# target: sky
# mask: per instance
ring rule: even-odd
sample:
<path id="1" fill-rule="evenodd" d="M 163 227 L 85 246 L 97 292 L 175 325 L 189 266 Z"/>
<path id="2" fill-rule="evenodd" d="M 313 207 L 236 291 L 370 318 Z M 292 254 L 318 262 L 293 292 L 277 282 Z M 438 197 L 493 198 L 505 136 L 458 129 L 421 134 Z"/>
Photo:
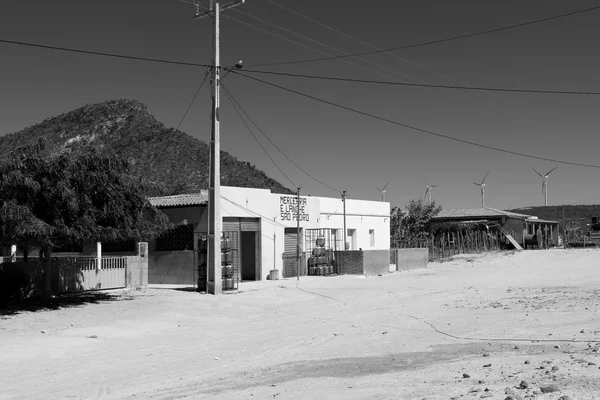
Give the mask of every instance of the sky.
<path id="1" fill-rule="evenodd" d="M 481 36 L 387 53 L 315 62 L 267 66 L 251 66 L 370 51 L 372 47 L 391 48 L 491 29 L 595 6 L 598 2 L 537 0 L 502 2 L 491 0 L 379 0 L 375 1 L 337 0 L 247 0 L 245 4 L 228 11 L 221 17 L 221 64 L 230 66 L 242 59 L 245 71 L 258 70 L 372 80 L 449 85 L 576 91 L 600 91 L 600 57 L 596 48 L 600 30 L 600 10 Z M 379 189 L 389 181 L 385 200 L 400 208 L 425 194 L 425 181 L 434 186 L 433 199 L 445 209 L 481 206 L 480 188 L 473 184 L 488 174 L 485 191 L 486 206 L 505 209 L 543 204 L 541 179 L 531 168 L 544 173 L 557 166 L 548 183 L 549 205 L 600 203 L 600 170 L 521 157 L 460 143 L 360 115 L 290 93 L 231 73 L 222 82 L 253 120 L 286 155 L 314 177 L 337 190 L 346 190 L 350 199 L 381 200 Z M 536 156 L 599 166 L 600 96 L 553 95 L 466 91 L 314 80 L 244 72 L 258 78 L 367 113 L 464 140 Z M 161 64 L 56 51 L 0 43 L 0 135 L 17 131 L 53 116 L 89 104 L 115 99 L 134 99 L 143 102 L 157 119 L 172 128 L 179 124 L 206 72 L 200 67 Z M 206 64 L 211 64 L 212 28 L 210 19 L 193 20 L 194 6 L 178 0 L 53 0 L 0 0 L 0 39 L 63 47 Z M 289 188 L 301 187 L 301 194 L 339 198 L 339 194 L 298 170 L 256 130 L 255 135 L 292 182 L 281 174 L 248 131 L 221 90 L 221 148 L 259 168 Z M 179 129 L 206 142 L 210 129 L 210 86 L 205 84 Z"/>

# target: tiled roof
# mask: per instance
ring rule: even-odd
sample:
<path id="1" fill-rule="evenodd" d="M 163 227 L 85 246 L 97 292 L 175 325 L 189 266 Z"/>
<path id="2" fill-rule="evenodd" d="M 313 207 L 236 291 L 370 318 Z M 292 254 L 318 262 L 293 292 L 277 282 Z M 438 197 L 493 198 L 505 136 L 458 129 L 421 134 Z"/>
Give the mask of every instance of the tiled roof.
<path id="1" fill-rule="evenodd" d="M 157 197 L 153 197 L 148 199 L 151 204 L 156 207 L 169 207 L 186 206 L 208 205 L 208 192 L 203 190 L 199 193 L 189 194 L 185 194 L 169 196 Z"/>
<path id="2" fill-rule="evenodd" d="M 481 218 L 500 217 L 504 216 L 521 219 L 526 219 L 531 217 L 531 215 L 520 214 L 486 207 L 482 208 L 456 209 L 443 210 L 436 216 L 431 219 L 477 218 Z"/>

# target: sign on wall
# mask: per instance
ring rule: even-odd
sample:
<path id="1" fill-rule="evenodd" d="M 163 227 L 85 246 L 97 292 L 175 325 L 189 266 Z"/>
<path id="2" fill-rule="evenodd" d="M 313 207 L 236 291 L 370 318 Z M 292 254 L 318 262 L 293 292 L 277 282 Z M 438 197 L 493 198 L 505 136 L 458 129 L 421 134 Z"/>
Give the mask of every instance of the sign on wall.
<path id="1" fill-rule="evenodd" d="M 319 203 L 318 198 L 304 197 L 297 198 L 299 197 L 292 195 L 279 195 L 279 211 L 278 220 L 283 223 L 294 227 L 297 223 L 297 219 L 299 219 L 301 225 L 316 225 L 320 216 Z"/>

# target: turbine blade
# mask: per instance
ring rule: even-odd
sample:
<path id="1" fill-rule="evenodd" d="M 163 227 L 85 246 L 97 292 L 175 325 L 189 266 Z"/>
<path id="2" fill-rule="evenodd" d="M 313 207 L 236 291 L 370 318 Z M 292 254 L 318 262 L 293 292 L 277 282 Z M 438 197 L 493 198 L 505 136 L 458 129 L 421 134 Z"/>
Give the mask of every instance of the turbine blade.
<path id="1" fill-rule="evenodd" d="M 432 185 L 431 188 L 437 187 L 439 185 Z"/>
<path id="2" fill-rule="evenodd" d="M 474 185 L 482 187 L 481 186 L 482 184 L 474 182 L 473 183 Z"/>
<path id="3" fill-rule="evenodd" d="M 532 168 L 539 176 L 543 178 L 545 176 L 543 175 L 539 172 L 533 168 Z"/>
<path id="4" fill-rule="evenodd" d="M 556 169 L 558 168 L 558 166 L 552 169 L 548 172 L 546 173 L 546 177 L 547 176 Z"/>
<path id="5" fill-rule="evenodd" d="M 485 176 L 481 183 L 483 184 L 485 180 L 489 174 L 489 171 Z"/>
<path id="6" fill-rule="evenodd" d="M 387 186 L 388 186 L 390 182 L 388 181 L 385 185 L 382 190 L 385 190 Z"/>

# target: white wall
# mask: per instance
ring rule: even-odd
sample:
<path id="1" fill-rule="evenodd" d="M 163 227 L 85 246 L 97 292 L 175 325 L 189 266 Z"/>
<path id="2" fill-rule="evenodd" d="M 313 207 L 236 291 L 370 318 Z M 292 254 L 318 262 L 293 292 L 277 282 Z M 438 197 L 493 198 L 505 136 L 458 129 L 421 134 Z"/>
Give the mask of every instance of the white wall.
<path id="1" fill-rule="evenodd" d="M 375 250 L 382 250 L 389 249 L 390 227 L 390 203 L 386 202 L 370 201 L 350 199 L 346 199 L 346 229 L 356 229 L 356 248 L 351 247 L 351 250 L 357 250 L 361 248 L 364 250 L 374 249 Z M 335 228 L 340 229 L 340 234 L 343 234 L 343 203 L 341 199 L 329 198 L 319 198 L 320 202 L 321 224 L 323 228 Z M 369 232 L 370 228 L 375 231 L 375 245 L 371 247 Z M 351 242 L 350 238 L 346 238 L 348 242 Z"/>

